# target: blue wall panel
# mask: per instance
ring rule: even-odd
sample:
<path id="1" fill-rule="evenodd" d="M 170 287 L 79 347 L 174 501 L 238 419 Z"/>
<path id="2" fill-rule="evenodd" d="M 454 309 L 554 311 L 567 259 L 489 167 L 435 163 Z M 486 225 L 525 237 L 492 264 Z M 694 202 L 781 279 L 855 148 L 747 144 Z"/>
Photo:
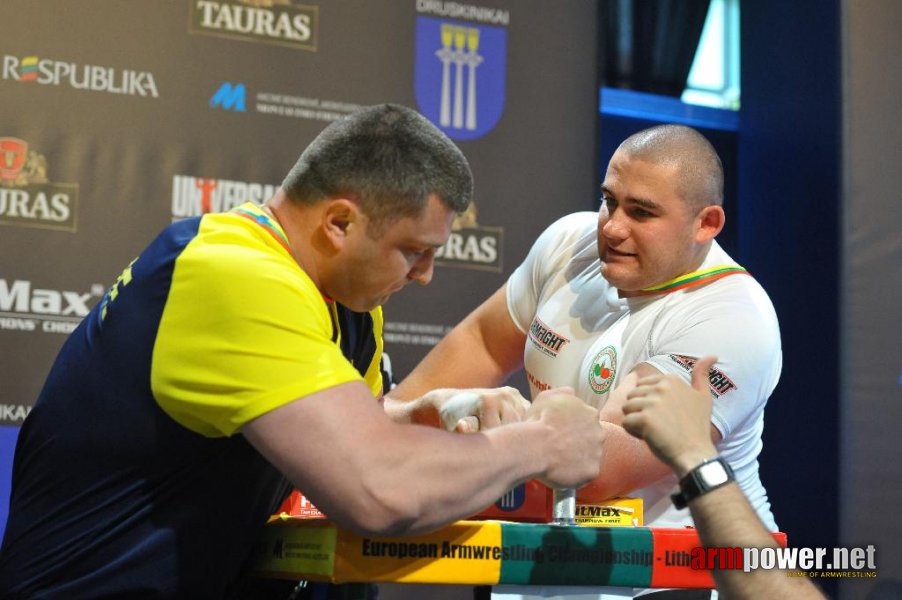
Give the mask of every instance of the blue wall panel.
<path id="1" fill-rule="evenodd" d="M 839 319 L 838 306 L 840 242 L 838 224 L 841 187 L 840 160 L 840 61 L 839 4 L 834 0 L 801 0 L 789 3 L 749 2 L 742 3 L 742 101 L 739 138 L 739 254 L 770 294 L 781 322 L 784 356 L 782 380 L 767 406 L 761 469 L 778 523 L 788 534 L 791 546 L 838 546 L 839 368 Z"/>

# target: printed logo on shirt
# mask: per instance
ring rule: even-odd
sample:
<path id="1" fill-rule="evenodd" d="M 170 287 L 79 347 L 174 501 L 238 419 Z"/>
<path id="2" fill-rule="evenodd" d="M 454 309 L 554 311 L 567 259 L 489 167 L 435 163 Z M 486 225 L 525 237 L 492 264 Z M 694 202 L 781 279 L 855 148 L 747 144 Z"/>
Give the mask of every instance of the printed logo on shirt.
<path id="1" fill-rule="evenodd" d="M 617 353 L 615 348 L 609 345 L 600 351 L 593 359 L 591 363 L 588 375 L 588 383 L 595 394 L 606 394 L 610 389 L 616 376 L 617 364 Z"/>
<path id="2" fill-rule="evenodd" d="M 105 294 L 101 302 L 101 321 L 105 320 L 109 309 L 110 303 L 114 301 L 122 290 L 131 283 L 133 276 L 132 268 L 137 259 L 135 257 L 123 271 Z"/>
<path id="3" fill-rule="evenodd" d="M 570 340 L 554 331 L 536 316 L 531 324 L 528 337 L 539 350 L 553 358 L 570 342 Z"/>
<path id="4" fill-rule="evenodd" d="M 550 385 L 537 379 L 533 374 L 526 370 L 526 375 L 529 382 L 531 384 L 540 391 L 551 389 Z"/>
<path id="5" fill-rule="evenodd" d="M 709 372 L 708 380 L 712 395 L 717 399 L 730 391 L 737 388 L 736 384 L 724 373 L 715 367 L 712 367 Z M 670 354 L 668 357 L 682 367 L 686 372 L 690 372 L 697 361 L 696 358 L 684 355 L 674 354 Z"/>
<path id="6" fill-rule="evenodd" d="M 27 141 L 13 137 L 0 137 L 0 223 L 11 225 L 75 231 L 77 222 L 78 184 L 52 182 L 48 180 L 48 162 L 45 156 L 29 148 Z"/>

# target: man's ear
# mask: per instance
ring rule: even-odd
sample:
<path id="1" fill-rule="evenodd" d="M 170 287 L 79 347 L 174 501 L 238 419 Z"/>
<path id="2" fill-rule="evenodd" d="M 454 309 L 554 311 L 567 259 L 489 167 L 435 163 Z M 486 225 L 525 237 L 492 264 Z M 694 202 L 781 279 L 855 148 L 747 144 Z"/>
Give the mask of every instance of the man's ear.
<path id="1" fill-rule="evenodd" d="M 326 205 L 321 215 L 321 224 L 323 233 L 336 249 L 343 246 L 352 231 L 362 226 L 361 220 L 362 214 L 358 205 L 349 199 L 341 198 L 327 200 Z"/>
<path id="2" fill-rule="evenodd" d="M 723 228 L 725 221 L 725 214 L 721 205 L 710 205 L 703 208 L 697 216 L 697 228 L 694 240 L 698 243 L 705 243 L 711 240 L 719 234 Z"/>

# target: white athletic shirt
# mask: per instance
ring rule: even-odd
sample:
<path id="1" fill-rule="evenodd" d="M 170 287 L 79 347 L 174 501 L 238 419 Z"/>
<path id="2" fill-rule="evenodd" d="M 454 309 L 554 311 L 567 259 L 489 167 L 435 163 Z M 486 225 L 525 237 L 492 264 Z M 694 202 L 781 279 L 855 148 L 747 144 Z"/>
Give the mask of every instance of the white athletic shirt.
<path id="1" fill-rule="evenodd" d="M 691 366 L 701 356 L 712 354 L 719 357 L 709 381 L 714 399 L 712 422 L 723 436 L 716 448 L 735 470 L 737 481 L 767 528 L 777 530 L 766 494 L 759 478 L 757 457 L 762 447 L 763 409 L 779 378 L 782 362 L 779 329 L 774 309 L 765 291 L 749 274 L 740 273 L 666 293 L 620 299 L 616 289 L 603 278 L 597 248 L 597 213 L 579 212 L 561 218 L 542 233 L 524 261 L 508 279 L 507 304 L 514 322 L 527 336 L 523 362 L 533 397 L 547 387 L 571 386 L 582 399 L 595 406 L 602 407 L 610 392 L 641 361 L 663 372 L 677 374 L 689 382 Z M 678 482 L 671 474 L 656 483 L 626 495 L 644 498 L 645 526 L 680 527 L 693 524 L 688 509 L 676 510 L 669 497 Z M 722 266 L 739 266 L 714 242 L 698 272 Z"/>

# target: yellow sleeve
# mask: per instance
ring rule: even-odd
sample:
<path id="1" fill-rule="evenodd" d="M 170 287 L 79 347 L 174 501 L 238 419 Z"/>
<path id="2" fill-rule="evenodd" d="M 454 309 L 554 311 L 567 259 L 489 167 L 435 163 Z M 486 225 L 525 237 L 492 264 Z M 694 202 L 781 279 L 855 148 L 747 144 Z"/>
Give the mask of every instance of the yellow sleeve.
<path id="1" fill-rule="evenodd" d="M 208 437 L 230 436 L 246 423 L 278 407 L 315 392 L 362 378 L 332 341 L 332 322 L 325 302 L 314 285 L 289 255 L 277 249 L 247 243 L 247 231 L 217 228 L 213 233 L 203 231 L 207 220 L 206 216 L 198 234 L 176 261 L 170 289 L 154 348 L 151 375 L 152 391 L 160 407 L 181 425 Z"/>

